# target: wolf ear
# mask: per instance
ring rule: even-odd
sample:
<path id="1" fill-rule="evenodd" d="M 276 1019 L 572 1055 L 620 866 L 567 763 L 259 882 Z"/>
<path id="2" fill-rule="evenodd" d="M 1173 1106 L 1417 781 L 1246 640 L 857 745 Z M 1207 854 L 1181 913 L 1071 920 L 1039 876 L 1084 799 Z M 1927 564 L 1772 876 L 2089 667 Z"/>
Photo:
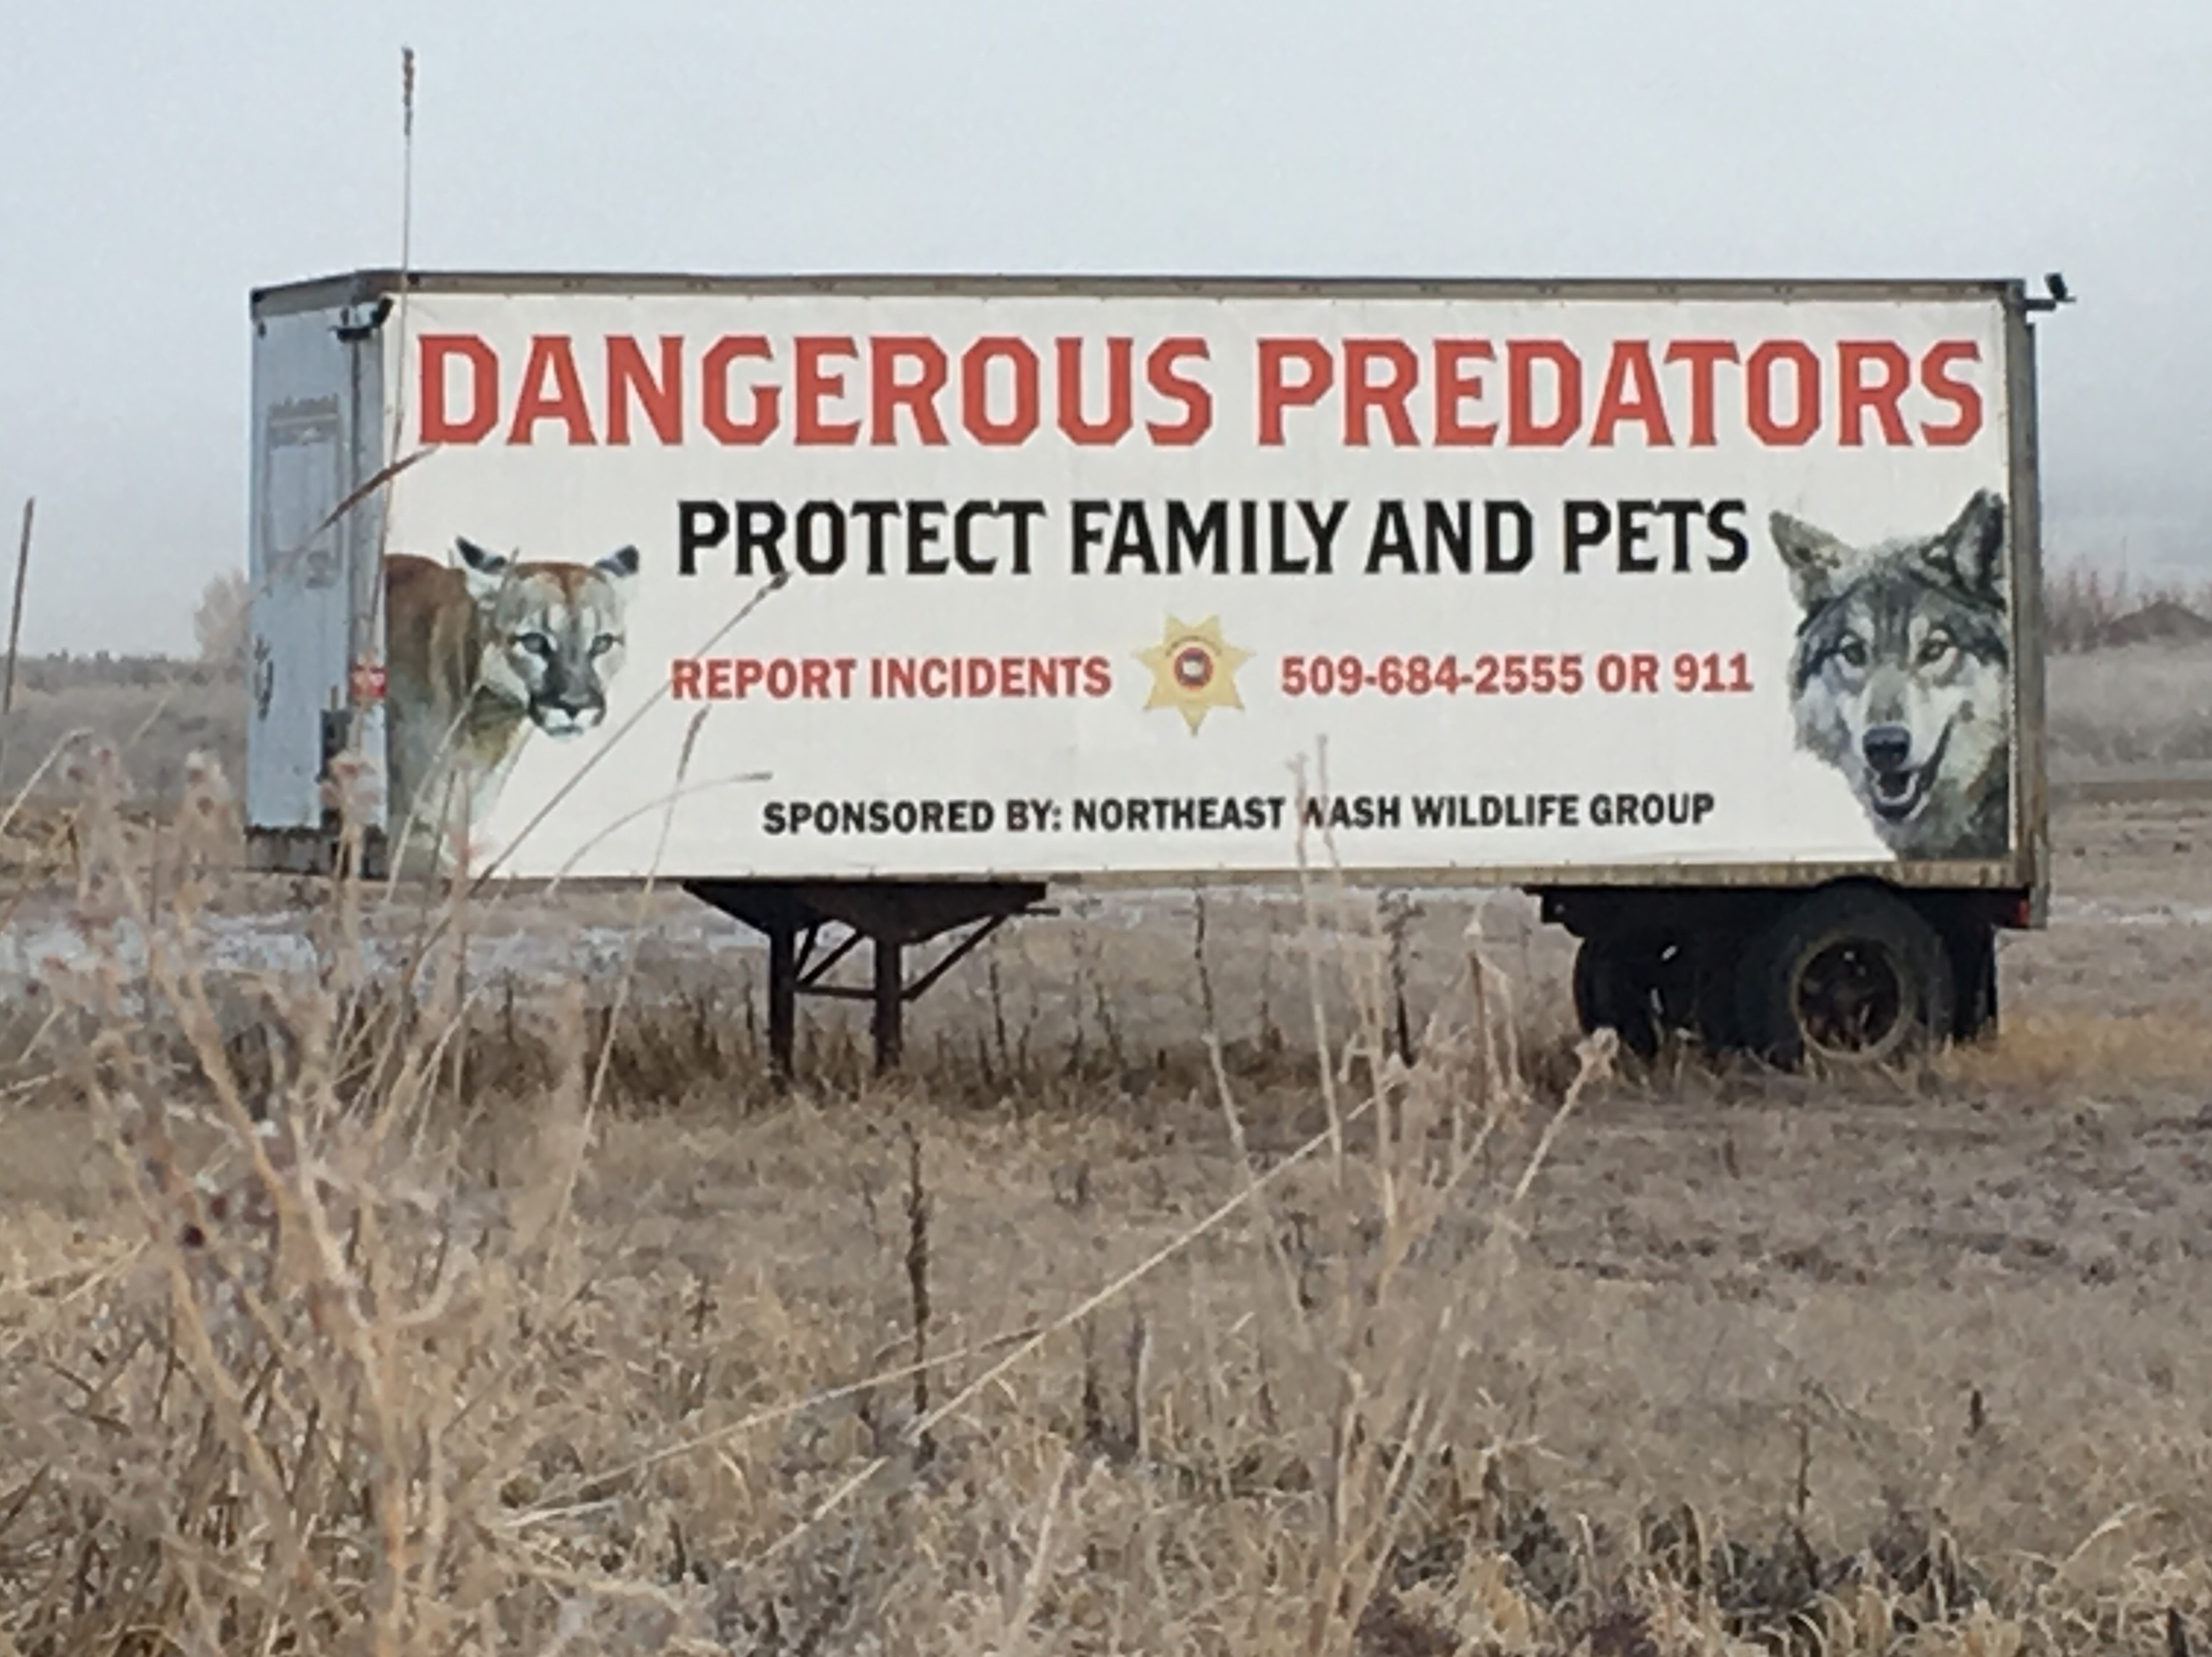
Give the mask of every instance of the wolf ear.
<path id="1" fill-rule="evenodd" d="M 619 582 L 635 575 L 640 567 L 640 555 L 635 545 L 626 545 L 599 559 L 594 566 L 598 570 Z"/>
<path id="2" fill-rule="evenodd" d="M 1850 549 L 1829 533 L 1779 510 L 1770 513 L 1770 532 L 1777 549 L 1789 572 L 1794 593 L 1801 609 L 1809 610 L 1832 595 L 1838 578 L 1852 555 Z"/>
<path id="3" fill-rule="evenodd" d="M 464 581 L 471 598 L 481 604 L 498 593 L 511 569 L 510 561 L 459 536 L 454 543 Z"/>
<path id="4" fill-rule="evenodd" d="M 1929 545 L 1926 559 L 1952 586 L 1972 596 L 1994 598 L 2002 595 L 2004 578 L 2005 513 L 2003 501 L 1990 489 L 1977 489 L 1955 519 Z"/>

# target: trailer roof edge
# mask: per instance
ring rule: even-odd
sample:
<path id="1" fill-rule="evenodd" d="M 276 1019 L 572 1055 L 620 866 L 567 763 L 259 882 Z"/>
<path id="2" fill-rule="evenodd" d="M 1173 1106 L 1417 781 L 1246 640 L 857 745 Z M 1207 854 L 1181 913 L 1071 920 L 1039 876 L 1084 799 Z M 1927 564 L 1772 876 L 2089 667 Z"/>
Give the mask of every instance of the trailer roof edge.
<path id="1" fill-rule="evenodd" d="M 995 273 L 733 273 L 452 270 L 410 271 L 369 267 L 252 288 L 251 313 L 263 317 L 361 303 L 403 290 L 421 294 L 603 294 L 921 295 L 1024 297 L 1310 297 L 1627 300 L 2026 300 L 2026 283 L 2019 278 L 1460 276 Z"/>

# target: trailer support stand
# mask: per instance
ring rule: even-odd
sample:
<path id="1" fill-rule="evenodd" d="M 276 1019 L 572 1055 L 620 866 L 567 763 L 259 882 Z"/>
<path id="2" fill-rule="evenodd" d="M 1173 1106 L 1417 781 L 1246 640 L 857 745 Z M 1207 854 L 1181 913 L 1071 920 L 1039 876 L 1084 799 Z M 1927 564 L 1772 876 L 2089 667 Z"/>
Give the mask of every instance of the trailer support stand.
<path id="1" fill-rule="evenodd" d="M 796 930 L 787 925 L 769 928 L 768 1029 L 771 1061 L 780 1081 L 788 1083 L 793 1071 L 799 968 Z"/>
<path id="2" fill-rule="evenodd" d="M 795 1072 L 798 998 L 804 996 L 869 1003 L 876 1072 L 888 1075 L 903 1062 L 903 1007 L 926 992 L 1012 917 L 1036 913 L 1047 889 L 1035 883 L 831 883 L 796 885 L 750 882 L 699 882 L 687 885 L 692 895 L 764 934 L 769 943 L 769 1041 L 773 1068 L 787 1083 Z M 830 982 L 829 974 L 864 941 L 872 944 L 872 979 L 866 986 Z M 906 950 L 964 928 L 969 929 L 911 982 L 906 978 Z M 823 925 L 842 926 L 848 934 L 817 960 L 814 952 Z"/>
<path id="3" fill-rule="evenodd" d="M 906 991 L 902 975 L 902 946 L 896 939 L 879 937 L 874 940 L 872 1029 L 876 1072 L 885 1075 L 897 1068 L 903 1058 L 902 1013 Z"/>

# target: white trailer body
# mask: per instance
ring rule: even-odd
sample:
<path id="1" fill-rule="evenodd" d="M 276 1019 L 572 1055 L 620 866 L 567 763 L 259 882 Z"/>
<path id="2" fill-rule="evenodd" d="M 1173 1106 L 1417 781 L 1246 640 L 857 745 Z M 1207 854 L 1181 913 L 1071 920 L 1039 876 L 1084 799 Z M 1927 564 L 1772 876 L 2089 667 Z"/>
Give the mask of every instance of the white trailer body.
<path id="1" fill-rule="evenodd" d="M 357 801 L 374 846 L 413 868 L 469 865 L 512 877 L 808 883 L 1243 881 L 1286 877 L 1304 857 L 1363 880 L 1617 891 L 1790 890 L 1861 878 L 1899 889 L 1984 894 L 1999 924 L 2039 924 L 2045 883 L 2032 309 L 2019 284 L 729 278 L 359 274 L 255 294 L 255 691 L 247 816 L 263 864 L 321 867 L 332 845 L 330 764 L 349 748 L 368 762 Z"/>

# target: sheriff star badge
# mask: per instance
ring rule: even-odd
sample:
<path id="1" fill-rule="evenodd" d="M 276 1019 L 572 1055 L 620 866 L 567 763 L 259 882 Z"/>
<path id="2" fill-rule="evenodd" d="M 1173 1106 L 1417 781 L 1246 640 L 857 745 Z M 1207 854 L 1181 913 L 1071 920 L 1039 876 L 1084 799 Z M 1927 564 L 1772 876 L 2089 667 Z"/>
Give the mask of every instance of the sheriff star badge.
<path id="1" fill-rule="evenodd" d="M 1182 714 L 1190 731 L 1195 736 L 1207 713 L 1216 707 L 1243 709 L 1234 680 L 1235 671 L 1254 653 L 1229 645 L 1224 639 L 1218 616 L 1192 625 L 1170 615 L 1160 642 L 1135 653 L 1151 670 L 1154 679 L 1146 708 L 1173 707 Z"/>

